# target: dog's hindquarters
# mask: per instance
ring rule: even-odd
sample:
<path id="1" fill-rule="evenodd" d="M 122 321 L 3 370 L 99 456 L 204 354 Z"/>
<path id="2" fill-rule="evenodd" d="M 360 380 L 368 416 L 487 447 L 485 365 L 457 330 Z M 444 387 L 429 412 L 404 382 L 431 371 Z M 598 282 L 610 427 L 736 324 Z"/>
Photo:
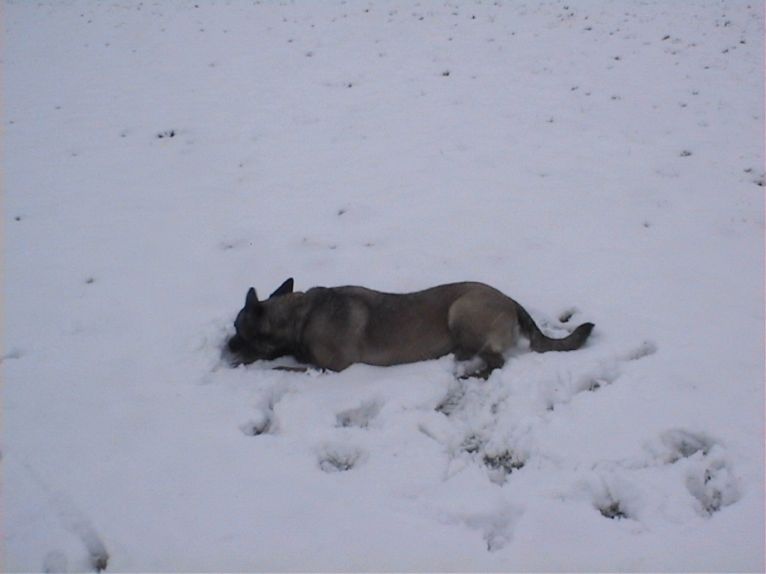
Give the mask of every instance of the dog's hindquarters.
<path id="1" fill-rule="evenodd" d="M 518 327 L 517 312 L 514 301 L 492 287 L 476 283 L 450 306 L 448 317 L 449 328 L 453 338 L 455 355 L 457 360 L 467 360 L 477 356 L 485 361 L 487 373 L 496 368 L 502 367 L 505 361 L 504 353 L 516 343 L 518 336 Z"/>
<path id="2" fill-rule="evenodd" d="M 449 328 L 453 338 L 455 355 L 457 360 L 467 360 L 477 356 L 484 360 L 486 368 L 479 372 L 478 376 L 486 377 L 494 369 L 502 367 L 505 361 L 504 354 L 516 345 L 519 335 L 529 339 L 531 350 L 538 352 L 575 350 L 584 345 L 594 326 L 591 322 L 578 326 L 573 333 L 562 339 L 551 338 L 542 333 L 529 314 L 521 305 L 498 290 L 483 284 L 473 284 L 451 304 L 449 311 Z"/>

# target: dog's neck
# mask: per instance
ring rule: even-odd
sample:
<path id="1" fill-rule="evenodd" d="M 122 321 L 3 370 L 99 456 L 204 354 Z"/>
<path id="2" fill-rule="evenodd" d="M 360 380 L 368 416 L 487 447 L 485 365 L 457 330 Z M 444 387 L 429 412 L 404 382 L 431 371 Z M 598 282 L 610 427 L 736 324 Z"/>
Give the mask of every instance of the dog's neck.
<path id="1" fill-rule="evenodd" d="M 294 344 L 299 344 L 308 315 L 308 302 L 304 292 L 295 292 L 282 296 L 277 302 L 284 310 L 284 314 L 280 318 L 289 326 L 288 335 L 289 341 Z"/>

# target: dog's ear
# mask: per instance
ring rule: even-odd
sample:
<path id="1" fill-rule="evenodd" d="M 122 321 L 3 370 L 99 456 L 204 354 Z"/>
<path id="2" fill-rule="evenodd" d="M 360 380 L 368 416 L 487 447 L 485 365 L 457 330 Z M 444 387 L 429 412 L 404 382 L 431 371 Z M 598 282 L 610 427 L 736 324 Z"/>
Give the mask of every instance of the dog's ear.
<path id="1" fill-rule="evenodd" d="M 293 278 L 289 278 L 284 281 L 282 285 L 270 295 L 270 298 L 278 297 L 283 295 L 288 294 L 293 292 L 294 282 Z"/>
<path id="2" fill-rule="evenodd" d="M 257 306 L 258 302 L 257 294 L 255 290 L 252 286 L 248 291 L 245 304 L 245 309 L 253 309 Z"/>

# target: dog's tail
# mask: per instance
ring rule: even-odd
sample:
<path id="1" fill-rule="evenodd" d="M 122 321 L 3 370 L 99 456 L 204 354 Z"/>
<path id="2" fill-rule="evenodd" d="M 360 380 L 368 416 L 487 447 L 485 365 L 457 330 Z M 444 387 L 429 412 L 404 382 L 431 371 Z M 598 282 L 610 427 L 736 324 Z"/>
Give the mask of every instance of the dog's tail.
<path id="1" fill-rule="evenodd" d="M 522 306 L 517 303 L 518 320 L 522 333 L 529 338 L 531 349 L 536 352 L 561 351 L 569 351 L 579 349 L 586 341 L 594 327 L 594 323 L 585 323 L 577 327 L 571 334 L 564 338 L 560 339 L 554 339 L 547 336 L 542 332 L 528 313 Z"/>

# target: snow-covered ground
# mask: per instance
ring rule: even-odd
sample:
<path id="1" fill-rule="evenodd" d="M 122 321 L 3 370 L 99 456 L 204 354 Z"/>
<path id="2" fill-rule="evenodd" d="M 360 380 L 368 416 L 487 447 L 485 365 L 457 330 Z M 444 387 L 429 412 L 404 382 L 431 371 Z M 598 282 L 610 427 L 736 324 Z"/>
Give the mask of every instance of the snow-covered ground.
<path id="1" fill-rule="evenodd" d="M 631 2 L 389 1 L 262 2 L 193 0 L 32 2 L 7 0 L 3 8 L 4 314 L 2 364 L 2 567 L 7 571 L 273 571 L 763 570 L 764 187 L 763 116 L 763 2 L 736 1 Z M 356 284 L 402 292 L 467 278 L 492 284 L 524 304 L 547 332 L 560 336 L 584 320 L 598 325 L 586 348 L 572 353 L 520 354 L 487 381 L 457 381 L 452 358 L 390 368 L 356 365 L 339 374 L 273 371 L 267 363 L 232 369 L 219 365 L 219 350 L 251 284 L 264 296 L 290 275 L 300 290 L 315 285 Z"/>

